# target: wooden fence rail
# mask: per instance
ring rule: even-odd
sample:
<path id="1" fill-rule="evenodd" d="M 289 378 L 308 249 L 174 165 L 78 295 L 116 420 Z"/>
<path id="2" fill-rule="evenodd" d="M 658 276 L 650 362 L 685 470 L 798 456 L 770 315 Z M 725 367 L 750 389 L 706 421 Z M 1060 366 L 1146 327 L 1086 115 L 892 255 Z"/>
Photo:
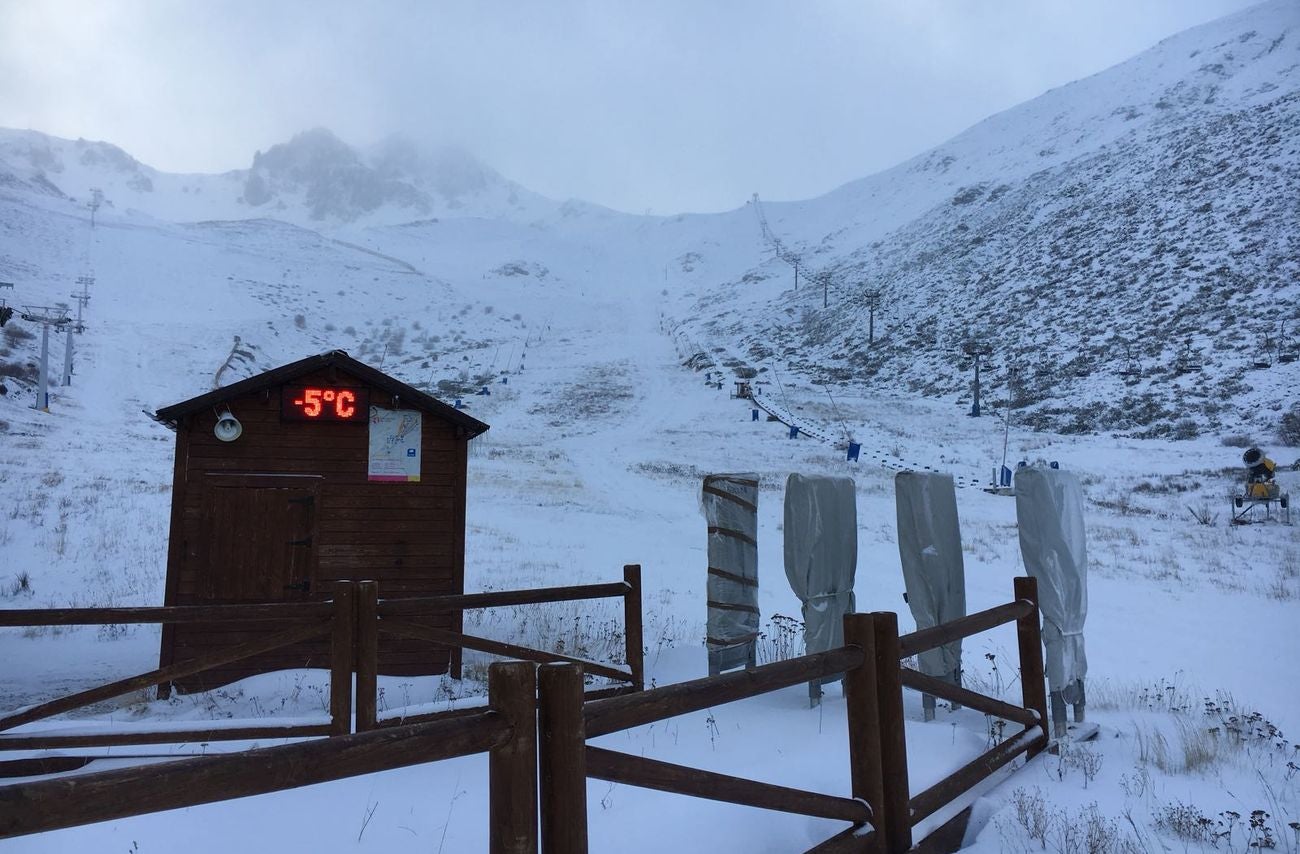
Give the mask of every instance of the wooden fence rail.
<path id="1" fill-rule="evenodd" d="M 627 695 L 582 704 L 582 665 L 569 662 L 542 665 L 539 681 L 538 712 L 542 722 L 541 779 L 555 791 L 542 790 L 542 850 L 566 854 L 585 854 L 587 847 L 585 780 L 589 777 L 700 798 L 852 822 L 847 838 L 857 846 L 869 845 L 872 837 L 866 828 L 876 810 L 867 798 L 880 795 L 880 787 L 867 784 L 877 772 L 876 728 L 861 726 L 857 711 L 874 705 L 871 677 L 846 680 L 850 709 L 850 762 L 854 765 L 852 797 L 840 797 L 731 776 L 588 746 L 586 739 L 794 686 L 808 681 L 861 670 L 870 656 L 861 646 L 851 645 L 826 652 Z M 871 615 L 851 615 L 846 618 L 850 636 L 861 636 L 861 623 Z"/>
<path id="2" fill-rule="evenodd" d="M 434 597 L 380 600 L 377 581 L 338 581 L 331 602 L 233 604 L 153 607 L 0 610 L 0 627 L 66 626 L 127 624 L 276 623 L 282 631 L 0 716 L 0 750 L 69 748 L 253 739 L 333 736 L 477 713 L 474 709 L 381 719 L 377 718 L 379 632 L 383 631 L 455 648 L 468 648 L 535 662 L 562 660 L 581 661 L 590 673 L 626 683 L 623 687 L 593 692 L 592 697 L 642 688 L 644 683 L 640 565 L 628 565 L 622 582 Z M 175 681 L 325 635 L 330 637 L 330 677 L 329 722 L 316 724 L 215 727 L 178 731 L 131 731 L 46 734 L 8 733 L 4 731 L 127 694 Z M 623 598 L 626 669 L 423 625 L 412 621 L 420 617 L 470 609 L 614 597 Z"/>
<path id="3" fill-rule="evenodd" d="M 838 649 L 756 667 L 702 678 L 633 694 L 590 702 L 583 707 L 587 737 L 595 737 L 662 720 L 670 717 L 756 696 L 783 688 L 843 673 L 861 662 L 863 651 L 855 647 L 843 647 Z"/>
<path id="4" fill-rule="evenodd" d="M 540 670 L 538 703 L 540 720 L 541 842 L 545 853 L 584 854 L 587 850 L 586 778 L 592 778 L 689 796 L 851 822 L 851 826 L 815 847 L 812 852 L 906 852 L 912 847 L 913 827 L 1022 754 L 1034 755 L 1048 743 L 1036 587 L 1031 578 L 1015 579 L 1015 600 L 943 625 L 899 636 L 896 614 L 885 612 L 846 615 L 844 648 L 582 705 L 582 665 L 576 662 L 544 664 Z M 848 718 L 851 797 L 828 795 L 692 768 L 588 745 L 585 740 L 815 680 L 843 674 Z M 902 692 L 908 686 L 1022 724 L 1026 728 L 914 797 L 910 797 Z M 900 665 L 904 657 L 1010 622 L 1016 622 L 1024 680 L 1023 707 L 937 680 Z"/>
<path id="5" fill-rule="evenodd" d="M 1030 578 L 1015 579 L 1015 600 L 949 624 L 900 636 L 893 612 L 846 615 L 844 648 L 670 686 L 597 700 L 584 693 L 583 662 L 551 659 L 539 669 L 530 661 L 498 662 L 490 665 L 488 708 L 458 711 L 439 720 L 398 725 L 374 720 L 372 661 L 385 610 L 372 581 L 351 586 L 330 605 L 334 678 L 350 687 L 354 663 L 358 683 L 357 721 L 371 730 L 340 735 L 332 722 L 325 740 L 0 787 L 0 838 L 258 794 L 487 751 L 489 755 L 489 852 L 500 854 L 582 854 L 588 850 L 586 780 L 596 778 L 690 796 L 849 822 L 850 826 L 808 852 L 878 852 L 900 854 L 912 848 L 913 827 L 1016 758 L 1037 755 L 1049 742 L 1036 584 Z M 806 791 L 588 746 L 586 739 L 839 674 L 844 677 L 848 725 L 849 797 Z M 917 795 L 909 795 L 902 694 L 905 686 L 1022 724 L 1024 729 Z M 900 665 L 906 655 L 1014 621 L 1019 645 L 1023 705 L 1017 706 L 931 678 Z M 639 606 L 639 568 L 628 567 L 623 585 L 591 585 Z M 335 723 L 342 713 L 345 690 L 331 691 Z M 400 616 L 414 618 L 428 612 L 402 606 Z M 344 614 L 374 615 L 374 619 L 342 620 Z M 643 674 L 638 658 L 625 677 Z M 553 588 L 568 596 L 579 588 Z M 406 620 L 390 621 L 405 632 Z M 488 597 L 474 607 L 493 607 Z M 635 638 L 640 642 L 639 607 Z"/>
<path id="6" fill-rule="evenodd" d="M 379 600 L 374 582 L 361 582 L 357 589 L 357 731 L 464 714 L 458 710 L 379 718 L 376 707 L 378 652 L 378 638 L 381 633 L 538 663 L 564 661 L 583 665 L 583 672 L 626 684 L 587 693 L 588 701 L 644 689 L 644 656 L 640 565 L 625 565 L 623 582 L 448 596 Z M 594 599 L 615 598 L 623 599 L 625 669 L 556 652 L 531 648 L 422 624 L 415 620 L 452 611 Z"/>
<path id="7" fill-rule="evenodd" d="M 888 812 L 882 850 L 887 854 L 908 851 L 912 846 L 912 828 L 1022 754 L 1031 759 L 1048 745 L 1046 701 L 1036 579 L 1027 576 L 1014 579 L 1014 601 L 951 622 L 898 637 L 895 621 L 884 620 L 877 622 L 886 643 L 899 650 L 880 682 L 880 691 L 891 695 L 887 705 L 894 707 L 893 698 L 904 685 L 1024 725 L 1024 730 L 992 748 L 916 796 L 910 798 L 905 764 L 900 771 L 886 777 Z M 1018 708 L 901 667 L 898 659 L 1010 622 L 1016 622 L 1023 705 Z M 897 705 L 897 723 L 882 719 L 882 727 L 902 731 L 901 698 Z M 905 744 L 901 749 L 899 761 L 905 761 Z"/>
<path id="8" fill-rule="evenodd" d="M 231 754 L 197 757 L 156 765 L 114 770 L 0 787 L 0 839 L 272 792 L 489 751 L 493 853 L 536 851 L 536 809 L 529 804 L 528 785 L 536 793 L 533 746 L 535 737 L 533 664 L 502 661 L 488 668 L 492 707 L 472 716 Z"/>
<path id="9" fill-rule="evenodd" d="M 332 637 L 332 656 L 330 722 L 323 724 L 273 725 L 142 732 L 31 734 L 0 734 L 0 750 L 140 745 L 239 739 L 313 737 L 344 734 L 350 731 L 352 696 L 351 660 L 352 630 L 355 621 L 351 587 L 340 583 L 333 602 L 110 609 L 36 609 L 20 611 L 0 611 L 0 625 L 17 626 L 115 624 L 128 617 L 142 623 L 187 622 L 242 622 L 274 619 L 292 625 L 288 629 L 224 649 L 39 704 L 0 718 L 0 732 L 130 693 L 183 678 L 327 634 Z"/>
<path id="10" fill-rule="evenodd" d="M 308 623 L 330 618 L 334 609 L 330 602 L 295 602 L 288 603 L 215 604 L 211 605 L 98 608 L 24 609 L 13 610 L 0 609 L 0 627 L 21 627 L 174 623 L 245 622 Z"/>

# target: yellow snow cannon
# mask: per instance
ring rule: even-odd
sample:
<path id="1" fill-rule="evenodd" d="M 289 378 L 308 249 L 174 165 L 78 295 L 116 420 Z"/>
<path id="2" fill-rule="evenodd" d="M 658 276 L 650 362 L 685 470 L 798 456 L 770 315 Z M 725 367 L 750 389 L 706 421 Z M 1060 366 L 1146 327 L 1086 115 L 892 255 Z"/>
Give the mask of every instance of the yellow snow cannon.
<path id="1" fill-rule="evenodd" d="M 1247 472 L 1246 481 L 1241 493 L 1233 497 L 1233 524 L 1247 524 L 1258 521 L 1270 521 L 1275 520 L 1289 523 L 1289 495 L 1283 492 L 1275 479 L 1276 463 L 1267 457 L 1259 447 L 1251 447 L 1244 452 L 1243 459 Z M 1278 508 L 1274 514 L 1274 503 Z"/>

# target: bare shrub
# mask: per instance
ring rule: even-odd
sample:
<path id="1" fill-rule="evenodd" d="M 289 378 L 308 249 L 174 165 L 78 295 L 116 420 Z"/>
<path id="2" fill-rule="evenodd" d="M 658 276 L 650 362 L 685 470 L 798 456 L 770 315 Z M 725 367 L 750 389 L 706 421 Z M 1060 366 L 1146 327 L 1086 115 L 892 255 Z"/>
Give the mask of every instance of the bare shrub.
<path id="1" fill-rule="evenodd" d="M 1277 438 L 1286 447 L 1295 447 L 1300 446 L 1300 405 L 1294 405 L 1291 410 L 1281 416 L 1279 423 Z"/>
<path id="2" fill-rule="evenodd" d="M 1186 842 L 1210 842 L 1214 837 L 1214 820 L 1203 814 L 1198 807 L 1178 801 L 1167 804 L 1162 804 L 1155 810 L 1153 815 L 1155 826 L 1162 831 Z"/>
<path id="3" fill-rule="evenodd" d="M 4 338 L 8 345 L 12 346 L 20 341 L 35 339 L 35 334 L 29 330 L 17 325 L 7 325 L 3 331 Z"/>
<path id="4" fill-rule="evenodd" d="M 1174 743 L 1162 732 L 1135 727 L 1135 740 L 1138 747 L 1138 755 L 1141 762 L 1153 765 L 1165 773 L 1170 774 L 1193 772 L 1217 765 L 1221 757 L 1222 742 L 1217 733 L 1180 718 L 1175 721 L 1177 730 Z"/>
<path id="5" fill-rule="evenodd" d="M 15 576 L 0 592 L 6 598 L 15 598 L 21 596 L 29 597 L 35 594 L 31 584 L 31 580 L 28 572 L 22 571 Z"/>
<path id="6" fill-rule="evenodd" d="M 1016 789 L 1012 796 L 1012 802 L 1015 812 L 1015 818 L 1017 823 L 1031 840 L 1038 841 L 1042 847 L 1046 848 L 1046 837 L 1050 827 L 1050 814 L 1041 790 L 1037 788 L 1031 793 L 1024 789 Z"/>
<path id="7" fill-rule="evenodd" d="M 763 631 L 760 631 L 757 642 L 756 657 L 760 664 L 782 661 L 804 654 L 804 623 L 800 620 L 780 614 L 774 614 Z"/>
<path id="8" fill-rule="evenodd" d="M 16 360 L 0 360 L 0 376 L 7 376 L 23 382 L 36 382 L 39 378 L 39 368 L 35 362 L 27 362 Z"/>

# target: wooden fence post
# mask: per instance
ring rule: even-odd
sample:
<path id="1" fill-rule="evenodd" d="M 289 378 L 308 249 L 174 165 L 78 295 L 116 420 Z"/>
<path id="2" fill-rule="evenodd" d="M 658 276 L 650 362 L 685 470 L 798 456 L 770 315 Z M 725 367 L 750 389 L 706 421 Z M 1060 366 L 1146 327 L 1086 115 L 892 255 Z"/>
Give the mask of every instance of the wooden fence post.
<path id="1" fill-rule="evenodd" d="M 536 723 L 536 667 L 532 662 L 508 661 L 489 664 L 489 706 L 509 722 L 512 734 L 508 740 L 491 749 L 489 753 L 489 854 L 538 854 L 538 837 Z"/>
<path id="2" fill-rule="evenodd" d="M 1044 749 L 1050 736 L 1048 727 L 1047 706 L 1039 605 L 1036 579 L 1032 577 L 1016 577 L 1013 581 L 1016 600 L 1028 600 L 1035 606 L 1031 613 L 1017 620 L 1017 629 L 1023 704 L 1038 714 L 1044 737 L 1043 745 L 1026 751 L 1026 761 L 1030 760 Z"/>
<path id="3" fill-rule="evenodd" d="M 371 580 L 360 581 L 357 587 L 356 612 L 356 730 L 360 732 L 373 729 L 377 721 L 378 614 L 378 582 Z"/>
<path id="4" fill-rule="evenodd" d="M 541 854 L 588 854 L 587 813 L 586 737 L 583 711 L 584 685 L 581 665 L 569 663 L 554 663 L 540 666 L 538 677 L 539 748 L 541 792 Z"/>
<path id="5" fill-rule="evenodd" d="M 331 642 L 331 663 L 330 694 L 331 736 L 348 734 L 351 730 L 352 717 L 355 610 L 355 581 L 337 581 L 334 588 Z"/>
<path id="6" fill-rule="evenodd" d="M 905 725 L 903 709 L 900 663 L 901 657 L 897 617 L 892 611 L 871 613 L 874 642 L 883 808 L 877 830 L 884 835 L 884 850 L 889 854 L 901 854 L 912 848 L 912 833 Z"/>
<path id="7" fill-rule="evenodd" d="M 875 850 L 884 850 L 885 836 L 882 819 L 885 809 L 881 762 L 880 725 L 874 629 L 874 615 L 853 613 L 844 616 L 844 637 L 846 646 L 858 646 L 863 652 L 863 661 L 857 668 L 847 671 L 844 681 L 847 715 L 852 796 L 866 802 L 872 810 L 872 825 L 875 832 Z"/>
<path id="8" fill-rule="evenodd" d="M 632 677 L 632 685 L 635 691 L 644 690 L 644 654 L 641 572 L 641 565 L 624 565 L 624 581 L 631 588 L 624 595 L 625 644 L 627 661 Z"/>

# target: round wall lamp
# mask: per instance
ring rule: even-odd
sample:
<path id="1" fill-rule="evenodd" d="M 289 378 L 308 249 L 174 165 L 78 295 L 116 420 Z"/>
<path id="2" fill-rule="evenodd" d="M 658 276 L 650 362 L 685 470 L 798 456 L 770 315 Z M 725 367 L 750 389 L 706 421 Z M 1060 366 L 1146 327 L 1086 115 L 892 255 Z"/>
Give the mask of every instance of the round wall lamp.
<path id="1" fill-rule="evenodd" d="M 239 438 L 242 433 L 242 425 L 233 415 L 228 407 L 223 407 L 217 414 L 218 419 L 214 428 L 214 434 L 221 442 L 232 442 Z"/>

